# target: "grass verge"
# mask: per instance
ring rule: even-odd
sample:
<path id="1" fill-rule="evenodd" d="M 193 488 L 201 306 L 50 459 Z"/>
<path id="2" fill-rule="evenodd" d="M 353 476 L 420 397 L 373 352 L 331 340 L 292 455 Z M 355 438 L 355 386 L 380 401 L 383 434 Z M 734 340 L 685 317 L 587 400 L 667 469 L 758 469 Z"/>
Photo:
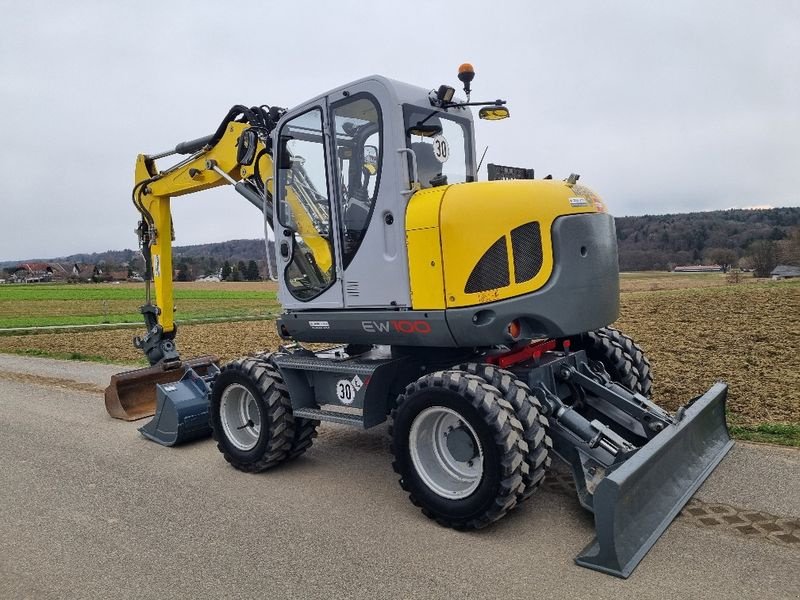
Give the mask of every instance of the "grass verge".
<path id="1" fill-rule="evenodd" d="M 146 365 L 147 361 L 144 358 L 134 363 L 123 361 L 115 361 L 103 356 L 80 353 L 81 352 L 65 352 L 47 351 L 36 349 L 23 349 L 21 350 L 2 350 L 5 352 L 12 354 L 64 360 L 84 361 L 108 364 L 133 365 L 133 364 Z"/>
<path id="2" fill-rule="evenodd" d="M 800 447 L 800 423 L 762 423 L 755 425 L 730 425 L 729 429 L 733 437 L 740 440 L 775 444 L 796 447 Z"/>

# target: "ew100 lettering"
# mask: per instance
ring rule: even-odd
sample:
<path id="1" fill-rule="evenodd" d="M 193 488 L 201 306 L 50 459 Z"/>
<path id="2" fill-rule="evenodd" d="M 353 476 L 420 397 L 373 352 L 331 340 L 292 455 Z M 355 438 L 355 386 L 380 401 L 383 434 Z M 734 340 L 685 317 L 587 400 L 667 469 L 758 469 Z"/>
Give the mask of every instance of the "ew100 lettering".
<path id="1" fill-rule="evenodd" d="M 390 320 L 386 321 L 361 321 L 363 330 L 370 333 L 388 333 L 392 331 L 404 334 L 419 334 L 426 335 L 431 332 L 431 327 L 429 323 L 423 320 Z"/>

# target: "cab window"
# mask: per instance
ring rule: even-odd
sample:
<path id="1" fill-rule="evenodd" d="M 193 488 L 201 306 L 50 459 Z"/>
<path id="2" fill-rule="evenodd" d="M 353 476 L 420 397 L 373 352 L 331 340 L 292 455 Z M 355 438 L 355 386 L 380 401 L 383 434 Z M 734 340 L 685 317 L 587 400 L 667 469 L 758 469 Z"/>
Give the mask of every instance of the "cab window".
<path id="1" fill-rule="evenodd" d="M 290 293 L 299 300 L 310 300 L 326 290 L 335 281 L 334 258 L 331 240 L 330 202 L 328 193 L 326 160 L 323 131 L 322 111 L 316 108 L 287 121 L 279 131 L 278 210 L 279 223 L 292 232 L 292 257 L 284 272 L 284 280 Z"/>
<path id="2" fill-rule="evenodd" d="M 342 219 L 341 233 L 343 267 L 347 268 L 357 252 L 371 219 L 378 192 L 382 159 L 382 132 L 380 111 L 377 102 L 369 94 L 356 94 L 332 106 L 332 125 L 334 129 L 337 174 L 340 192 L 339 197 Z"/>
<path id="3" fill-rule="evenodd" d="M 411 106 L 406 106 L 404 112 L 408 146 L 416 155 L 419 182 L 423 188 L 429 188 L 434 186 L 466 182 L 474 180 L 470 171 L 471 157 L 469 153 L 471 140 L 468 134 L 469 121 L 446 112 Z"/>

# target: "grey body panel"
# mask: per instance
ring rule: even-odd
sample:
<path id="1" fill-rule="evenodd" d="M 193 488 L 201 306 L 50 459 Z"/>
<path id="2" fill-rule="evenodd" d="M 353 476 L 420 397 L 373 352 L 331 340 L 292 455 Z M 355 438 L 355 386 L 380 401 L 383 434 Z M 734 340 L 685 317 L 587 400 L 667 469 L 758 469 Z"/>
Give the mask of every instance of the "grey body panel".
<path id="1" fill-rule="evenodd" d="M 478 306 L 446 310 L 446 318 L 454 339 L 459 346 L 484 346 L 512 342 L 507 333 L 508 324 L 516 318 L 522 323 L 522 338 L 558 338 L 594 330 L 614 322 L 619 315 L 619 277 L 614 218 L 607 214 L 581 214 L 564 216 L 557 218 L 552 227 L 554 267 L 551 277 L 544 287 L 530 294 Z M 580 251 L 585 247 L 585 255 Z"/>
<path id="2" fill-rule="evenodd" d="M 316 311 L 297 311 L 282 315 L 278 322 L 279 330 L 285 329 L 288 336 L 295 340 L 305 342 L 323 342 L 440 347 L 456 347 L 445 317 L 445 311 L 425 311 L 385 310 Z"/>
<path id="3" fill-rule="evenodd" d="M 352 358 L 339 349 L 341 357 L 337 358 L 335 350 L 324 354 L 300 353 L 276 355 L 273 360 L 280 370 L 288 387 L 293 409 L 310 418 L 315 418 L 348 424 L 359 424 L 364 428 L 374 427 L 384 421 L 394 399 L 407 383 L 417 375 L 409 357 L 395 357 L 378 347 L 368 352 Z M 350 409 L 348 413 L 337 413 L 331 410 L 321 411 L 322 406 L 331 406 Z M 337 394 L 337 389 L 348 390 L 353 393 L 342 397 Z"/>

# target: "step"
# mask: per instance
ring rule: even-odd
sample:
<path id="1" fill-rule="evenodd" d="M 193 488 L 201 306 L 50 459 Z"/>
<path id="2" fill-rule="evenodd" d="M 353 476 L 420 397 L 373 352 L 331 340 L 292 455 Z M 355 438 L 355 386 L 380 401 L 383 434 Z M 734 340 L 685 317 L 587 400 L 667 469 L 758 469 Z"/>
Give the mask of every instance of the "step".
<path id="1" fill-rule="evenodd" d="M 294 416 L 308 419 L 324 421 L 360 427 L 363 427 L 363 418 L 361 415 L 347 414 L 339 412 L 314 408 L 298 408 L 293 410 Z"/>

